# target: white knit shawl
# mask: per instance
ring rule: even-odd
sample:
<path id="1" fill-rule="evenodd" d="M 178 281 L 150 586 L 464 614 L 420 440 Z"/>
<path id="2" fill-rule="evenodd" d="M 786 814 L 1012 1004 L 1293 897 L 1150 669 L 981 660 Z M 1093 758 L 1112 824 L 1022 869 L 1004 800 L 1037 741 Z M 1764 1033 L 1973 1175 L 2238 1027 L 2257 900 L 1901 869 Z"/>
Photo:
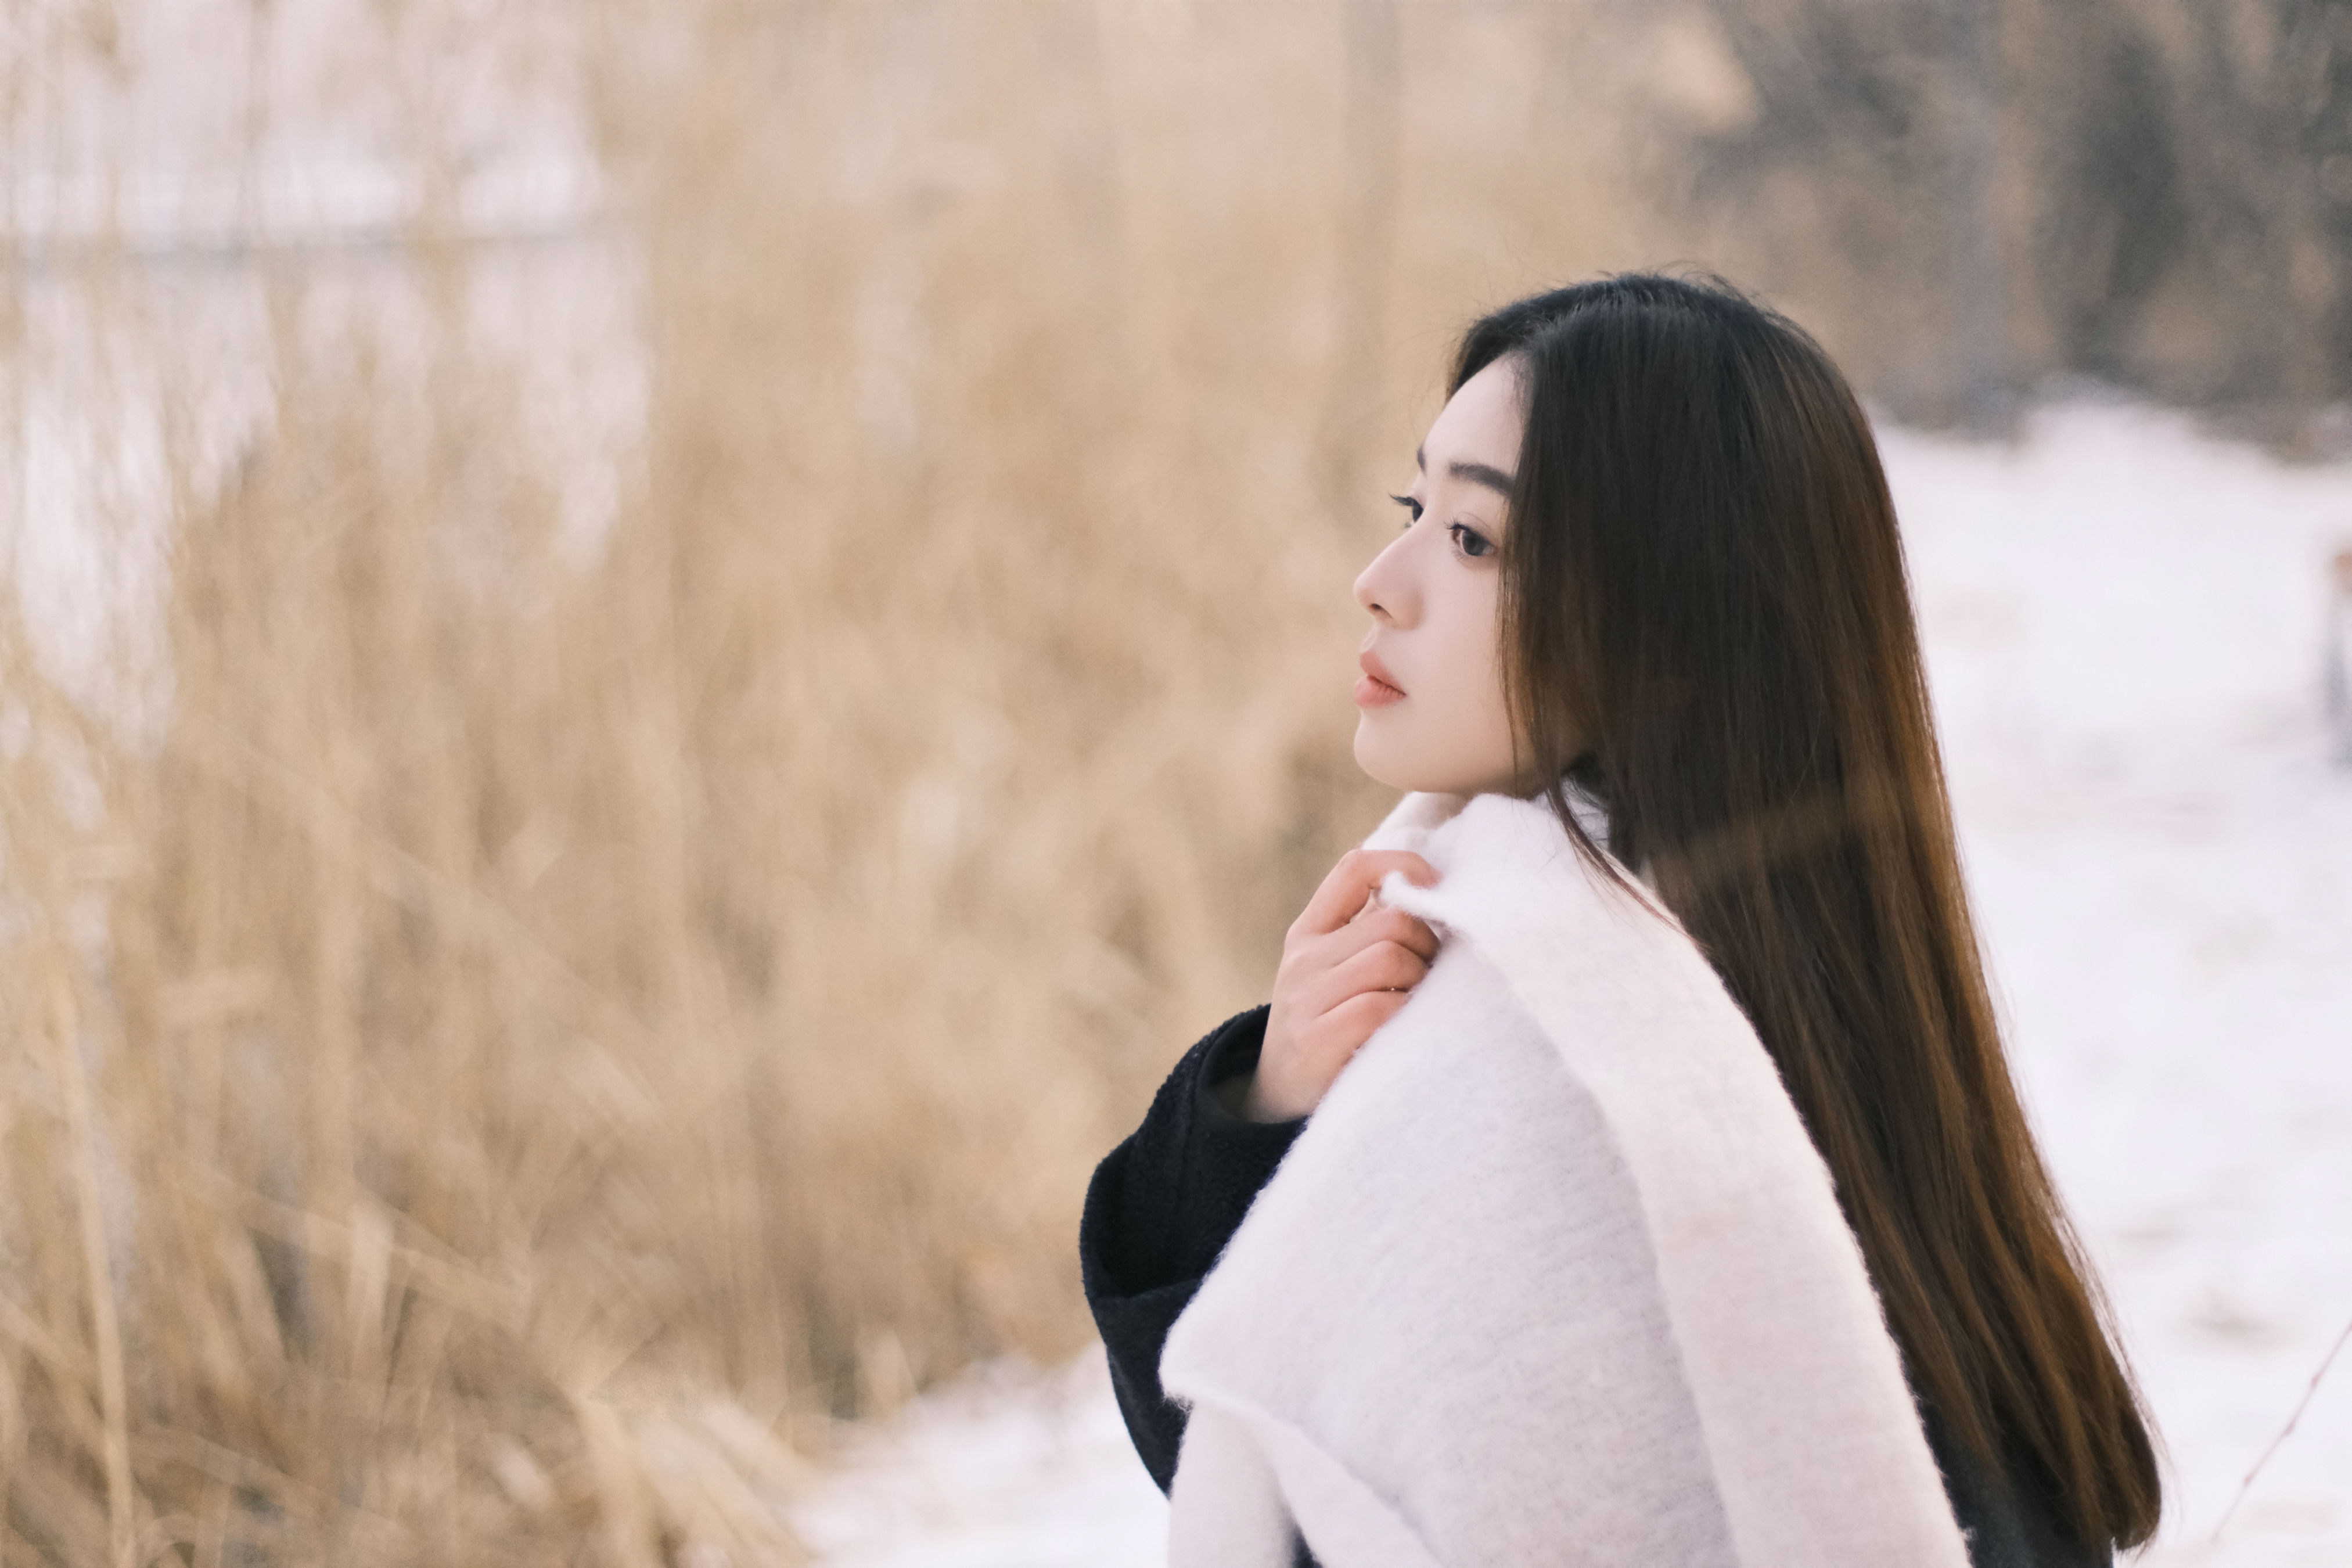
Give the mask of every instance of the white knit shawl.
<path id="1" fill-rule="evenodd" d="M 1696 946 L 1653 901 L 1612 887 L 1585 865 L 1540 802 L 1408 795 L 1368 845 L 1417 850 L 1443 873 L 1429 890 L 1390 877 L 1381 895 L 1439 931 L 1441 952 L 1409 1003 L 1362 1048 L 1326 1097 L 1167 1341 L 1163 1384 L 1191 1413 L 1171 1497 L 1171 1568 L 1286 1568 L 1295 1528 L 1327 1568 L 1465 1568 L 1472 1564 L 1740 1564 L 1749 1568 L 1963 1568 L 1968 1560 L 1858 1249 L 1820 1160 L 1756 1036 Z"/>

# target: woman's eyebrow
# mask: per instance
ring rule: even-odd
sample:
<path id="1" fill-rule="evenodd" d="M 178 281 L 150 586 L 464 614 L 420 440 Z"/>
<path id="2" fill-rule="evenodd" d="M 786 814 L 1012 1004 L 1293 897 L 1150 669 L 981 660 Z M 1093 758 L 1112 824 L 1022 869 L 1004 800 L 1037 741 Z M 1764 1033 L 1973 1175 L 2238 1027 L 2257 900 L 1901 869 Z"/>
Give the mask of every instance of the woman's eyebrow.
<path id="1" fill-rule="evenodd" d="M 1487 488 L 1495 491 L 1507 500 L 1512 497 L 1515 482 L 1514 477 L 1488 465 L 1466 461 L 1456 461 L 1449 465 L 1449 472 L 1454 478 Z"/>
<path id="2" fill-rule="evenodd" d="M 1512 496 L 1516 483 L 1514 476 L 1489 465 L 1472 461 L 1457 460 L 1448 464 L 1448 473 L 1453 478 L 1492 489 L 1507 500 Z M 1425 472 L 1426 467 L 1423 448 L 1416 448 L 1416 469 Z"/>

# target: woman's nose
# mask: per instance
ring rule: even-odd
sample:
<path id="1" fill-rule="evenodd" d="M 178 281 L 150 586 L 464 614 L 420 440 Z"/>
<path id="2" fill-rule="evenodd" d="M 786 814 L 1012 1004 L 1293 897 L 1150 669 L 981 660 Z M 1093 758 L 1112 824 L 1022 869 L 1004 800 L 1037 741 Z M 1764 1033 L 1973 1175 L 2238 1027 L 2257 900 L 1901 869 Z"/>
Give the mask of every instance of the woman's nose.
<path id="1" fill-rule="evenodd" d="M 1413 594 L 1405 559 L 1410 534 L 1399 536 L 1369 564 L 1354 582 L 1356 602 L 1377 620 L 1400 626 L 1409 625 L 1417 609 L 1417 596 Z"/>

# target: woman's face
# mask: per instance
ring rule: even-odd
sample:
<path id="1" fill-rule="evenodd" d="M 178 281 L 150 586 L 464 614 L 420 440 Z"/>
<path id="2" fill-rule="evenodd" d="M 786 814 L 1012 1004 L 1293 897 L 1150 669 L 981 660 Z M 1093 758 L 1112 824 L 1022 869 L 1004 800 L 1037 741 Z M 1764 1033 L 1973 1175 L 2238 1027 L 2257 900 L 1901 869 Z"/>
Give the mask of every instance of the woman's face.
<path id="1" fill-rule="evenodd" d="M 1368 775 L 1398 789 L 1461 795 L 1514 790 L 1516 776 L 1512 728 L 1502 693 L 1496 616 L 1499 554 L 1526 409 L 1516 363 L 1505 358 L 1484 368 L 1455 393 L 1426 433 L 1412 489 L 1396 499 L 1407 514 L 1403 531 L 1358 577 L 1354 594 L 1374 622 L 1362 645 L 1363 679 L 1355 690 L 1360 715 L 1353 752 Z"/>

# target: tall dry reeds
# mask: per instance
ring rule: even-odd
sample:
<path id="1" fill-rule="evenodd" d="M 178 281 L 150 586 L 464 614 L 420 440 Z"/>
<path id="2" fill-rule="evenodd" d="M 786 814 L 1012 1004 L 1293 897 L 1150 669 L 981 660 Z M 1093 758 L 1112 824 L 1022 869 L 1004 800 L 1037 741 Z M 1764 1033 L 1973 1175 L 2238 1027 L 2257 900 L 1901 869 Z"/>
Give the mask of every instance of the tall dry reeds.
<path id="1" fill-rule="evenodd" d="M 0 1560 L 60 1562 L 789 1562 L 782 1509 L 827 1427 L 991 1353 L 1066 1354 L 1084 1339 L 1071 1245 L 1084 1176 L 1185 1042 L 1256 994 L 1296 900 L 1381 807 L 1347 758 L 1350 575 L 1389 527 L 1377 487 L 1405 465 L 1453 327 L 1481 300 L 1638 254 L 1604 174 L 1606 140 L 1552 9 L 1068 3 L 474 8 L 153 6 L 30 16 L 9 64 L 13 262 L 4 363 L 19 614 L 0 623 Z M 594 198 L 549 219 L 488 177 L 518 125 L 593 166 Z M 365 194 L 378 165 L 406 179 L 386 228 L 302 195 L 305 157 Z M 76 126 L 136 123 L 161 117 L 160 140 L 82 138 Z M 191 197 L 210 170 L 226 183 L 219 233 Z"/>

